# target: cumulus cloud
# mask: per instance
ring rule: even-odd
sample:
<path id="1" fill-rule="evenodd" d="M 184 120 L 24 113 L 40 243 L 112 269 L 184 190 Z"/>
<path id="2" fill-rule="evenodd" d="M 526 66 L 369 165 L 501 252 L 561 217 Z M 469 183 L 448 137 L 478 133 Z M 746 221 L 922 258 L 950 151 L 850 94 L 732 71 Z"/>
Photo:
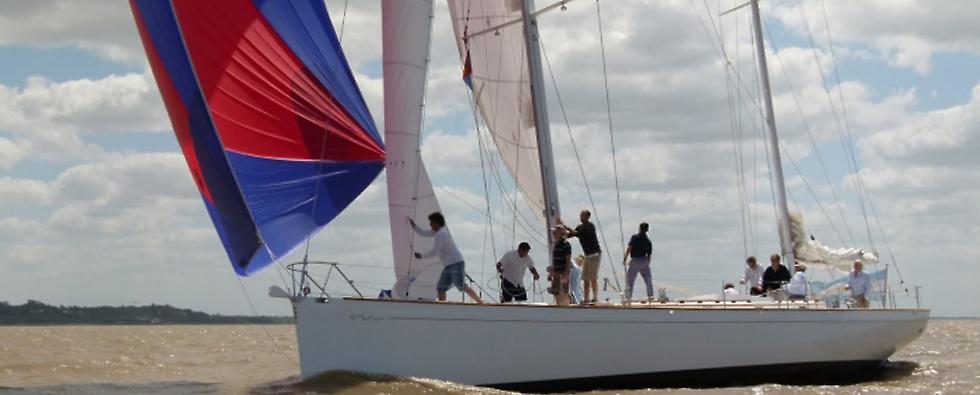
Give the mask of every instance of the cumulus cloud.
<path id="1" fill-rule="evenodd" d="M 104 133 L 122 133 L 169 130 L 169 125 L 158 93 L 148 73 L 141 74 L 111 75 L 98 79 L 82 79 L 57 82 L 40 76 L 30 77 L 23 88 L 0 85 L 0 130 L 17 137 L 13 141 L 0 138 L 0 167 L 10 168 L 19 161 L 28 157 L 27 152 L 31 152 L 31 158 L 58 161 L 76 161 L 100 155 L 104 150 L 100 147 L 85 140 L 85 135 Z"/>
<path id="2" fill-rule="evenodd" d="M 940 7 L 926 0 L 896 1 L 879 0 L 835 3 L 828 7 L 822 2 L 800 2 L 796 0 L 783 0 L 770 3 L 769 14 L 798 31 L 811 30 L 820 45 L 826 45 L 827 19 L 833 37 L 844 51 L 861 51 L 868 47 L 875 57 L 882 59 L 891 65 L 910 68 L 921 74 L 927 73 L 932 68 L 932 57 L 937 53 L 963 52 L 976 54 L 980 53 L 980 40 L 970 26 L 976 15 L 980 15 L 980 5 L 971 0 L 959 0 L 946 2 Z M 848 44 L 856 48 L 847 48 Z"/>
<path id="3" fill-rule="evenodd" d="M 107 59 L 137 66 L 145 62 L 143 53 L 129 7 L 125 2 L 109 0 L 99 0 L 82 2 L 59 0 L 41 0 L 26 2 L 13 2 L 5 3 L 0 18 L 0 45 L 25 45 L 49 48 L 58 47 L 72 47 L 90 51 Z"/>
<path id="4" fill-rule="evenodd" d="M 653 224 L 656 281 L 710 292 L 724 279 L 738 275 L 742 254 L 771 254 L 777 246 L 764 146 L 760 133 L 749 38 L 743 22 L 738 38 L 732 19 L 725 20 L 726 48 L 741 74 L 742 107 L 730 113 L 723 62 L 708 37 L 714 34 L 708 16 L 719 14 L 684 1 L 651 0 L 627 5 L 602 3 L 620 189 L 615 184 L 594 2 L 576 2 L 541 17 L 542 38 L 552 69 L 545 73 L 563 212 L 570 223 L 578 209 L 592 208 L 615 261 L 623 242 L 642 220 Z M 87 160 L 69 164 L 50 180 L 0 176 L 0 209 L 29 207 L 0 219 L 0 259 L 7 275 L 0 277 L 3 298 L 33 298 L 33 288 L 13 279 L 29 278 L 51 284 L 53 302 L 114 303 L 122 298 L 148 302 L 168 302 L 215 311 L 245 312 L 237 284 L 179 153 L 126 154 L 85 143 L 92 134 L 169 129 L 151 77 L 147 73 L 59 82 L 34 77 L 24 88 L 0 87 L 0 168 L 7 169 L 28 157 L 63 149 Z M 954 296 L 950 288 L 926 273 L 953 273 L 977 253 L 977 161 L 970 155 L 977 150 L 979 92 L 967 103 L 930 112 L 913 111 L 921 92 L 909 90 L 880 95 L 867 81 L 845 81 L 827 95 L 817 63 L 827 71 L 832 65 L 828 50 L 791 47 L 769 50 L 777 119 L 787 151 L 805 166 L 814 164 L 809 131 L 820 148 L 839 145 L 840 89 L 847 107 L 852 135 L 858 144 L 863 178 L 908 281 L 935 285 L 940 296 Z M 515 194 L 505 174 L 485 192 L 472 112 L 444 2 L 436 2 L 423 150 L 440 201 L 474 278 L 492 278 L 492 258 L 519 239 L 543 239 L 543 228 L 522 205 L 517 216 L 507 209 Z M 868 51 L 887 65 L 925 70 L 934 51 L 970 51 L 974 41 L 946 10 L 934 10 L 941 22 L 888 26 L 881 20 L 855 19 L 872 11 L 885 11 L 896 20 L 910 20 L 919 9 L 914 2 L 865 2 L 833 5 L 832 28 L 842 42 L 837 55 Z M 367 295 L 391 285 L 389 223 L 383 175 L 311 243 L 311 258 L 358 264 L 348 269 Z M 344 23 L 344 45 L 371 111 L 383 125 L 379 3 L 352 1 L 345 21 L 341 15 L 344 1 L 327 1 L 337 30 Z M 803 212 L 815 236 L 829 243 L 838 243 L 833 193 L 849 192 L 840 155 L 829 187 L 815 170 L 804 171 L 806 179 L 787 168 L 792 207 Z M 53 28 L 36 27 L 34 36 L 16 36 L 0 23 L 0 38 L 28 45 L 112 47 L 142 56 L 138 45 L 107 38 L 81 16 L 63 32 L 77 32 L 77 41 Z M 841 244 L 866 244 L 860 207 L 856 198 L 843 198 L 840 207 L 859 239 L 840 231 Z M 768 10 L 798 34 L 803 24 L 793 2 L 778 2 Z M 253 296 L 270 284 L 281 284 L 278 270 L 272 269 L 244 282 Z M 256 298 L 260 311 L 289 313 L 283 303 Z M 26 2 L 10 9 L 23 18 L 42 12 Z M 569 122 L 567 129 L 550 79 L 553 72 Z M 812 26 L 822 24 L 819 12 L 807 8 Z M 494 219 L 494 239 L 489 239 L 487 204 Z M 548 256 L 537 246 L 532 255 L 541 264 Z M 910 264 L 921 260 L 943 261 L 927 268 Z M 741 143 L 740 162 L 732 152 L 733 139 Z M 64 277 L 98 286 L 73 287 Z M 603 276 L 612 278 L 614 266 L 605 261 Z M 132 25 L 126 8 L 125 13 L 115 23 Z M 733 137 L 732 122 L 740 122 L 741 134 Z M 57 9 L 72 9 L 73 4 L 51 3 Z M 883 250 L 882 239 L 875 229 L 876 246 Z M 303 248 L 285 261 L 302 258 Z M 584 168 L 590 188 L 583 181 L 579 166 Z M 810 199 L 811 188 L 824 207 Z M 908 41 L 895 29 L 907 30 Z"/>

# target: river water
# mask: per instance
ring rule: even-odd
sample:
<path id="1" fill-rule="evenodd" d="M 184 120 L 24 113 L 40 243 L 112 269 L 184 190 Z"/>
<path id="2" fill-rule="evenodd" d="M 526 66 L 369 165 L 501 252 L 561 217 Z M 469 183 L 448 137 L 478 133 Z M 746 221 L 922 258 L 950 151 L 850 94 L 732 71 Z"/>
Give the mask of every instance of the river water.
<path id="1" fill-rule="evenodd" d="M 381 377 L 350 373 L 332 373 L 307 382 L 299 382 L 294 328 L 290 325 L 256 325 L 252 326 L 102 326 L 0 327 L 0 394 L 169 394 L 222 393 L 295 394 L 316 393 L 365 394 L 429 394 L 504 393 L 499 391 L 434 380 Z M 657 389 L 608 393 L 754 394 L 959 394 L 980 393 L 980 320 L 933 320 L 920 338 L 894 355 L 890 364 L 862 382 L 845 384 L 829 383 L 801 386 L 771 384 L 743 387 L 688 389 Z"/>

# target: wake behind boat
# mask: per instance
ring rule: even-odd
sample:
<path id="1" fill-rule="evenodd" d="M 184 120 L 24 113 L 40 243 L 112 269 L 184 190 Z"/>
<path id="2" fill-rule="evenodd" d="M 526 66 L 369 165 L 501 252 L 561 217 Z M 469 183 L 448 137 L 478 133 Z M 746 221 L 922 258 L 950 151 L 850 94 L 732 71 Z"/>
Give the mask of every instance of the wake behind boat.
<path id="1" fill-rule="evenodd" d="M 431 0 L 383 0 L 382 7 L 385 105 L 384 143 L 362 98 L 323 3 L 315 0 L 170 2 L 132 0 L 132 7 L 147 54 L 188 164 L 236 273 L 246 276 L 279 261 L 337 216 L 385 168 L 395 283 L 377 299 L 364 297 L 340 265 L 305 261 L 289 266 L 293 282 L 288 291 L 274 286 L 269 295 L 288 299 L 294 308 L 303 378 L 334 370 L 435 378 L 468 384 L 539 391 L 650 386 L 651 380 L 717 377 L 766 377 L 812 371 L 848 373 L 882 361 L 923 333 L 930 311 L 918 308 L 899 308 L 892 293 L 882 289 L 875 309 L 855 308 L 851 303 L 808 292 L 801 300 L 749 297 L 627 303 L 629 299 L 579 305 L 436 303 L 439 262 L 414 256 L 433 247 L 433 239 L 422 237 L 408 225 L 441 210 L 419 150 L 433 12 Z M 465 79 L 474 105 L 534 219 L 547 237 L 547 251 L 557 245 L 550 230 L 560 225 L 558 190 L 547 113 L 537 27 L 537 15 L 566 5 L 564 0 L 536 10 L 532 1 L 449 0 L 449 7 Z M 790 268 L 799 260 L 834 267 L 858 257 L 877 259 L 861 250 L 831 250 L 808 240 L 801 220 L 793 221 L 787 205 L 761 39 L 757 39 L 769 145 L 771 152 L 782 255 Z M 357 296 L 345 297 L 328 291 L 327 282 L 341 277 Z M 757 1 L 751 1 L 756 37 L 761 37 Z"/>

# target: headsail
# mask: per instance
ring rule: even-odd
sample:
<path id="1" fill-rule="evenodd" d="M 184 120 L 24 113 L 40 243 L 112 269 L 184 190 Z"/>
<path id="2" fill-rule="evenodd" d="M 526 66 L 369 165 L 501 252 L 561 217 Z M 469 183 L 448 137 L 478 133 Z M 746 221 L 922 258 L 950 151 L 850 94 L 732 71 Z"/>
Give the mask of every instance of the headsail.
<path id="1" fill-rule="evenodd" d="M 340 46 L 323 2 L 316 0 L 190 1 L 130 0 L 144 46 L 180 145 L 209 213 L 236 272 L 248 276 L 287 254 L 334 218 L 374 180 L 384 165 L 384 147 Z"/>
<path id="2" fill-rule="evenodd" d="M 440 271 L 435 268 L 436 262 L 415 260 L 412 251 L 428 251 L 432 246 L 432 239 L 418 237 L 409 225 L 408 219 L 412 217 L 422 228 L 427 226 L 427 215 L 440 209 L 419 151 L 431 28 L 432 0 L 384 0 L 382 4 L 385 111 L 385 139 L 388 150 L 387 165 L 388 198 L 396 280 L 392 296 L 399 299 L 434 299 L 436 281 Z"/>
<path id="3" fill-rule="evenodd" d="M 471 88 L 479 111 L 493 138 L 496 146 L 525 199 L 543 225 L 544 219 L 545 203 L 539 159 L 527 57 L 525 46 L 520 1 L 508 0 L 448 0 L 449 7 L 461 61 L 464 66 L 463 78 Z"/>

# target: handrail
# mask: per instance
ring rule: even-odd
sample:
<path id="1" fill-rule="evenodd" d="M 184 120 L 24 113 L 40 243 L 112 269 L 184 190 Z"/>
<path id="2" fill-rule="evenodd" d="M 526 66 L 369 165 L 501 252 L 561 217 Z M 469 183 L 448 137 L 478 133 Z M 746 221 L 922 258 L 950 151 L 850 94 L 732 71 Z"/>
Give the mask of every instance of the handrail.
<path id="1" fill-rule="evenodd" d="M 314 261 L 304 261 L 286 265 L 286 269 L 290 272 L 293 281 L 292 288 L 292 295 L 296 297 L 303 297 L 308 296 L 311 290 L 307 284 L 309 282 L 319 290 L 322 297 L 330 298 L 329 292 L 327 292 L 326 287 L 331 275 L 335 271 L 343 277 L 346 282 L 357 295 L 362 298 L 365 297 L 355 285 L 353 280 L 348 277 L 340 267 L 341 264 L 336 262 Z M 323 279 L 322 284 L 317 281 L 308 269 L 309 265 L 320 265 L 329 266 L 329 270 Z M 300 276 L 297 281 L 297 274 Z"/>

